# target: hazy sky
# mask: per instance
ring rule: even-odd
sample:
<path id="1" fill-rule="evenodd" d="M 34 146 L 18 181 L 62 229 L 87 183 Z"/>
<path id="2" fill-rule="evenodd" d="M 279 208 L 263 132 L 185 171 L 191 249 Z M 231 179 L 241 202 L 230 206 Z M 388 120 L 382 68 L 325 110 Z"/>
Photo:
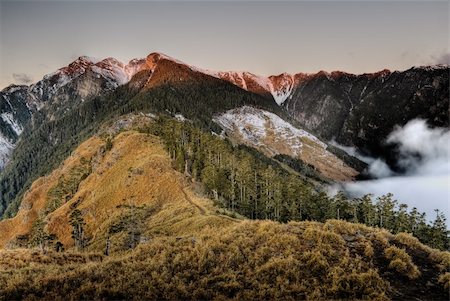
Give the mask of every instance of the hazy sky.
<path id="1" fill-rule="evenodd" d="M 36 82 L 44 75 L 66 65 L 80 55 L 87 55 L 102 58 L 110 56 L 126 61 L 136 57 L 143 57 L 152 52 L 162 52 L 199 67 L 216 70 L 246 70 L 258 74 L 266 75 L 284 72 L 307 72 L 341 70 L 358 73 L 378 71 L 385 68 L 403 70 L 415 65 L 431 64 L 448 60 L 449 34 L 449 1 L 317 1 L 313 2 L 297 1 L 195 1 L 164 2 L 146 1 L 10 1 L 0 0 L 0 89 L 14 82 Z"/>

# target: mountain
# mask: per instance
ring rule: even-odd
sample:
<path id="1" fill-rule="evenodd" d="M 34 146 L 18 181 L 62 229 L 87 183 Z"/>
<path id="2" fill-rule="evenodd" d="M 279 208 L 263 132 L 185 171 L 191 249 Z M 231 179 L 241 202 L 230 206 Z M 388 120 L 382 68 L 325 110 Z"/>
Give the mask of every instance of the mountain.
<path id="1" fill-rule="evenodd" d="M 1 92 L 3 117 L 0 121 L 0 168 L 6 163 L 20 131 L 35 112 L 45 107 L 52 107 L 46 114 L 48 118 L 55 118 L 74 107 L 87 98 L 98 96 L 129 82 L 133 75 L 142 71 L 146 72 L 147 87 L 178 79 L 177 84 L 181 84 L 183 76 L 193 81 L 209 81 L 206 76 L 213 77 L 227 81 L 243 89 L 274 101 L 302 126 L 327 141 L 334 139 L 341 144 L 358 147 L 361 151 L 374 155 L 385 157 L 391 165 L 395 165 L 395 155 L 392 149 L 384 145 L 383 141 L 396 125 L 403 125 L 408 121 L 415 118 L 425 118 L 434 126 L 448 126 L 448 82 L 449 68 L 444 66 L 426 67 L 416 67 L 402 72 L 385 70 L 376 73 L 356 75 L 338 71 L 329 73 L 324 71 L 314 74 L 283 74 L 265 77 L 246 72 L 219 72 L 207 70 L 192 66 L 160 53 L 152 53 L 144 59 L 133 59 L 127 65 L 112 58 L 101 60 L 88 57 L 80 57 L 66 67 L 46 76 L 39 82 L 30 86 L 13 86 L 6 88 Z M 153 72 L 159 64 L 164 71 L 155 76 L 150 82 Z M 166 64 L 178 67 L 173 70 L 168 70 L 161 65 Z M 11 103 L 13 107 L 6 108 L 6 103 Z"/>
<path id="2" fill-rule="evenodd" d="M 434 67 L 417 67 L 401 72 L 391 72 L 386 70 L 373 74 L 353 75 L 340 72 L 326 73 L 319 73 L 300 83 L 291 95 L 283 105 L 286 111 L 301 124 L 326 139 L 334 139 L 341 144 L 355 146 L 373 155 L 386 157 L 391 165 L 395 166 L 392 151 L 384 144 L 384 140 L 396 125 L 402 126 L 414 118 L 426 119 L 431 126 L 448 127 L 449 90 L 449 68 L 444 66 Z"/>
<path id="3" fill-rule="evenodd" d="M 29 86 L 23 85 L 12 85 L 0 91 L 0 170 L 2 170 L 16 144 L 20 135 L 25 127 L 30 123 L 34 114 L 42 115 L 47 119 L 53 119 L 58 118 L 66 112 L 78 106 L 87 99 L 104 94 L 128 82 L 133 75 L 141 70 L 146 60 L 132 60 L 126 65 L 113 58 L 107 58 L 103 60 L 82 56 L 66 66 L 50 74 L 45 75 L 42 80 Z M 42 122 L 42 118 L 36 119 L 34 123 Z M 37 127 L 31 121 L 30 127 Z"/>
<path id="4" fill-rule="evenodd" d="M 214 121 L 220 125 L 229 137 L 238 143 L 254 147 L 270 157 L 274 157 L 281 154 L 287 155 L 293 158 L 297 158 L 311 166 L 326 178 L 341 181 L 348 181 L 353 179 L 357 176 L 359 172 L 349 166 L 342 160 L 328 150 L 328 145 L 313 135 L 304 130 L 295 127 L 278 116 L 272 113 L 263 110 L 245 106 L 228 111 L 215 117 Z"/>
<path id="5" fill-rule="evenodd" d="M 11 161 L 0 175 L 0 216 L 8 207 L 8 214 L 13 215 L 17 210 L 24 192 L 35 179 L 51 171 L 82 141 L 94 133 L 97 126 L 110 118 L 133 112 L 162 112 L 171 116 L 178 115 L 189 120 L 198 127 L 219 133 L 224 129 L 215 121 L 226 112 L 246 105 L 272 113 L 293 127 L 282 135 L 290 135 L 298 129 L 315 137 L 322 142 L 315 145 L 317 154 L 321 153 L 320 149 L 326 149 L 325 156 L 301 156 L 294 148 L 284 149 L 269 139 L 265 139 L 266 145 L 257 146 L 245 137 L 234 141 L 254 147 L 280 161 L 322 181 L 352 179 L 364 169 L 365 164 L 328 145 L 321 145 L 334 138 L 341 144 L 357 146 L 360 151 L 380 155 L 395 166 L 395 149 L 384 146 L 383 140 L 393 127 L 418 117 L 425 117 L 434 125 L 449 125 L 445 117 L 448 112 L 448 67 L 420 67 L 401 72 L 384 71 L 372 74 L 354 75 L 341 72 L 306 74 L 301 73 L 264 77 L 245 72 L 215 72 L 192 66 L 160 53 L 153 53 L 142 59 L 133 59 L 126 65 L 112 58 L 100 60 L 82 56 L 66 67 L 46 76 L 38 83 L 28 86 L 11 86 L 1 91 L 0 150 L 0 162 Z M 288 144 L 294 140 L 286 137 L 282 142 Z M 228 129 L 228 138 L 237 137 Z"/>
<path id="6" fill-rule="evenodd" d="M 124 299 L 202 300 L 211 299 L 238 300 L 285 299 L 364 299 L 387 300 L 391 299 L 448 300 L 448 273 L 450 253 L 436 250 L 422 244 L 414 237 L 407 233 L 393 234 L 385 230 L 342 220 L 280 222 L 265 220 L 251 220 L 220 206 L 218 202 L 211 200 L 205 187 L 194 179 L 195 163 L 186 173 L 184 160 L 179 171 L 177 165 L 182 155 L 171 155 L 183 145 L 191 151 L 191 156 L 203 155 L 204 171 L 222 166 L 237 167 L 235 189 L 248 196 L 251 185 L 237 186 L 250 179 L 240 170 L 249 159 L 256 173 L 263 167 L 260 192 L 270 191 L 267 200 L 277 195 L 271 189 L 287 184 L 289 177 L 273 177 L 273 172 L 284 168 L 246 150 L 231 146 L 223 139 L 193 126 L 189 121 L 179 122 L 172 118 L 150 114 L 132 114 L 110 120 L 98 127 L 98 132 L 81 143 L 59 166 L 46 176 L 36 180 L 25 195 L 19 213 L 13 218 L 0 221 L 0 297 L 5 300 L 26 299 Z M 331 199 L 313 210 L 313 202 L 303 209 L 317 215 L 327 210 L 326 203 L 334 203 Z M 259 205 L 276 213 L 277 201 Z M 300 196 L 296 190 L 291 195 Z M 309 197 L 303 193 L 304 201 Z"/>
<path id="7" fill-rule="evenodd" d="M 432 66 L 416 67 L 403 71 L 395 71 L 383 70 L 379 72 L 357 75 L 336 71 L 330 73 L 323 71 L 313 74 L 298 73 L 294 75 L 284 74 L 277 76 L 263 77 L 251 75 L 247 73 L 217 73 L 218 76 L 252 92 L 268 97 L 272 96 L 278 104 L 306 129 L 311 131 L 327 141 L 334 140 L 341 144 L 349 146 L 355 146 L 363 152 L 371 155 L 384 157 L 395 168 L 396 157 L 395 151 L 392 147 L 385 145 L 384 141 L 395 126 L 402 126 L 412 119 L 419 118 L 426 119 L 431 126 L 449 127 L 449 94 L 449 67 L 442 65 Z"/>
<path id="8" fill-rule="evenodd" d="M 0 94 L 0 171 L 8 161 L 11 153 L 19 137 L 27 123 L 30 119 L 33 112 L 37 111 L 37 104 L 28 98 L 28 87 L 26 86 L 10 85 L 10 86 L 2 90 Z"/>
<path id="9" fill-rule="evenodd" d="M 51 171 L 82 141 L 93 134 L 100 124 L 111 118 L 132 112 L 160 112 L 166 114 L 181 114 L 202 128 L 219 131 L 220 127 L 212 121 L 213 116 L 220 112 L 244 105 L 260 107 L 281 114 L 281 110 L 274 101 L 246 91 L 230 83 L 203 73 L 192 67 L 155 52 L 143 60 L 132 61 L 136 73 L 126 85 L 119 85 L 108 77 L 98 73 L 95 67 L 101 62 L 84 64 L 79 68 L 68 68 L 86 71 L 58 89 L 55 95 L 43 103 L 43 107 L 37 111 L 29 122 L 29 128 L 21 134 L 10 162 L 0 175 L 0 215 L 8 208 L 8 214 L 13 215 L 17 210 L 24 192 L 35 179 Z M 83 98 L 85 87 L 99 87 L 105 88 Z M 62 68 L 61 74 L 65 74 L 67 69 Z"/>
<path id="10" fill-rule="evenodd" d="M 123 299 L 181 300 L 364 299 L 445 300 L 449 298 L 450 241 L 443 214 L 437 213 L 434 222 L 429 222 L 424 214 L 394 200 L 392 196 L 350 198 L 342 193 L 330 197 L 325 189 L 336 181 L 352 181 L 365 168 L 365 164 L 328 144 L 331 137 L 346 145 L 358 145 L 360 150 L 374 151 L 372 131 L 382 140 L 384 131 L 392 123 L 386 121 L 373 127 L 375 115 L 384 114 L 395 121 L 424 116 L 438 124 L 447 110 L 444 90 L 445 68 L 415 68 L 411 75 L 385 71 L 375 75 L 352 75 L 340 72 L 262 77 L 246 72 L 213 72 L 189 65 L 160 53 L 153 53 L 125 64 L 111 58 L 103 60 L 82 57 L 31 86 L 11 86 L 2 91 L 0 123 L 6 163 L 0 177 L 0 300 Z M 362 134 L 352 136 L 355 120 L 361 123 Z M 407 114 L 392 104 L 402 105 Z M 415 96 L 406 103 L 412 90 Z M 436 101 L 436 108 L 426 106 Z"/>

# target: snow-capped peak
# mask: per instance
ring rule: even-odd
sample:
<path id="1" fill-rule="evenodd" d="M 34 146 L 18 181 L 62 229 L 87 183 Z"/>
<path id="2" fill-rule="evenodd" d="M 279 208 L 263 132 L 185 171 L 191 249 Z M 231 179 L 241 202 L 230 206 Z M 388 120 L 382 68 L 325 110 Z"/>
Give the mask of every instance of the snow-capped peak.
<path id="1" fill-rule="evenodd" d="M 269 78 L 271 83 L 271 87 L 270 91 L 275 100 L 278 105 L 282 105 L 286 99 L 290 96 L 293 90 L 294 86 L 294 76 L 290 74 L 284 73 L 281 74 L 276 76 L 270 76 Z"/>

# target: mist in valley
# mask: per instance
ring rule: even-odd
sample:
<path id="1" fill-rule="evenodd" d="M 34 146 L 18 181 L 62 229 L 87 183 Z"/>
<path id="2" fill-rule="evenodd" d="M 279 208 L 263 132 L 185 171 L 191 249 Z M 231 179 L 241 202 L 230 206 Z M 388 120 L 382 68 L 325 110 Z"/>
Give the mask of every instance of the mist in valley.
<path id="1" fill-rule="evenodd" d="M 395 128 L 386 139 L 385 143 L 396 145 L 399 156 L 398 164 L 405 171 L 399 174 L 391 170 L 387 164 L 380 158 L 374 158 L 360 154 L 355 148 L 334 144 L 348 153 L 357 157 L 368 164 L 368 173 L 376 179 L 342 184 L 340 187 L 332 187 L 334 191 L 341 189 L 345 190 L 350 196 L 357 197 L 367 194 L 372 194 L 376 197 L 389 193 L 393 193 L 395 199 L 402 203 L 407 204 L 410 210 L 414 207 L 427 214 L 427 219 L 431 221 L 436 217 L 435 209 L 439 209 L 447 218 L 447 225 L 450 226 L 449 206 L 450 200 L 449 192 L 450 182 L 450 131 L 446 128 L 430 128 L 424 119 L 413 119 L 404 126 Z"/>

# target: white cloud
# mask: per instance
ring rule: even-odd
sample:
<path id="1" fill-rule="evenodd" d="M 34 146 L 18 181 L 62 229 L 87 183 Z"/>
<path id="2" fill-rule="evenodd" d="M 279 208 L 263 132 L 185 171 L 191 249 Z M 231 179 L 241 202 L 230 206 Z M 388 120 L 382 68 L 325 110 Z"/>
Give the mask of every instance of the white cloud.
<path id="1" fill-rule="evenodd" d="M 395 144 L 399 153 L 399 165 L 405 169 L 405 173 L 401 175 L 394 175 L 390 169 L 385 170 L 387 166 L 384 161 L 372 158 L 369 168 L 371 174 L 380 178 L 375 180 L 363 181 L 343 184 L 343 188 L 352 196 L 359 196 L 371 193 L 376 197 L 391 192 L 399 202 L 408 204 L 410 208 L 415 207 L 427 214 L 428 219 L 432 220 L 435 216 L 434 209 L 442 210 L 448 219 L 446 224 L 450 226 L 450 191 L 450 132 L 448 128 L 430 128 L 424 120 L 416 119 L 409 122 L 403 127 L 397 127 L 388 137 L 386 142 Z M 358 153 L 354 150 L 349 149 L 349 154 L 352 150 L 358 158 Z M 382 176 L 384 170 L 385 176 Z"/>
<path id="2" fill-rule="evenodd" d="M 396 144 L 400 153 L 400 159 L 399 163 L 406 171 L 406 173 L 414 175 L 419 174 L 423 175 L 444 174 L 450 174 L 450 132 L 448 129 L 438 128 L 431 129 L 424 120 L 416 119 L 407 123 L 403 128 L 398 127 L 387 137 L 387 142 Z"/>
<path id="3" fill-rule="evenodd" d="M 388 176 L 392 176 L 394 173 L 390 168 L 385 161 L 381 159 L 368 156 L 361 153 L 354 147 L 349 146 L 345 146 L 338 144 L 334 139 L 328 143 L 339 148 L 344 151 L 348 154 L 361 160 L 369 165 L 367 170 L 371 176 L 378 178 L 386 177 Z"/>

